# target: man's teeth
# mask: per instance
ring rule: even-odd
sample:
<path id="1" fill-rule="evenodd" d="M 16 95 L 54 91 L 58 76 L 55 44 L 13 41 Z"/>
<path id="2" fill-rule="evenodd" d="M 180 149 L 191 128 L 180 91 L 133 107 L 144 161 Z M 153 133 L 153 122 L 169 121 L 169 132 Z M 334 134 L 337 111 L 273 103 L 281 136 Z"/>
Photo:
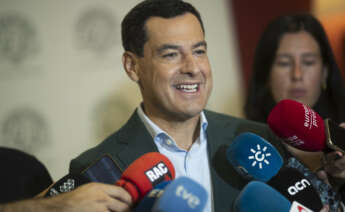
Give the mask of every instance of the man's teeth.
<path id="1" fill-rule="evenodd" d="M 176 89 L 183 90 L 185 92 L 196 92 L 198 88 L 198 84 L 191 84 L 187 85 L 181 85 L 175 86 L 178 88 Z"/>

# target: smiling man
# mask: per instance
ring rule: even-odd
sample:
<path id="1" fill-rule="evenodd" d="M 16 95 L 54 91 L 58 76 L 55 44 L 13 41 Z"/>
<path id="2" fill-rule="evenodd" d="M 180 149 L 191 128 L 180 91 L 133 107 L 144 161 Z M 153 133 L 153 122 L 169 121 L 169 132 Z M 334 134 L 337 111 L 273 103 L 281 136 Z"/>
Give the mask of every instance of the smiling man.
<path id="1" fill-rule="evenodd" d="M 134 7 L 125 17 L 122 22 L 122 42 L 125 50 L 122 60 L 124 68 L 130 79 L 138 84 L 142 97 L 142 102 L 124 126 L 97 146 L 85 152 L 70 162 L 70 172 L 76 174 L 105 154 L 109 154 L 119 167 L 124 170 L 136 159 L 145 153 L 157 151 L 168 157 L 173 164 L 176 172 L 176 176 L 188 176 L 203 185 L 208 193 L 208 198 L 205 211 L 231 211 L 233 202 L 244 184 L 243 180 L 226 161 L 224 151 L 227 145 L 240 133 L 250 131 L 258 134 L 270 141 L 279 149 L 283 157 L 285 153 L 277 139 L 265 125 L 247 121 L 205 110 L 213 85 L 211 69 L 207 53 L 207 45 L 204 28 L 199 12 L 191 4 L 178 0 L 145 0 Z M 118 195 L 112 196 L 123 204 Z M 127 203 L 126 209 L 131 208 L 132 204 Z M 122 192 L 122 188 L 117 188 Z"/>

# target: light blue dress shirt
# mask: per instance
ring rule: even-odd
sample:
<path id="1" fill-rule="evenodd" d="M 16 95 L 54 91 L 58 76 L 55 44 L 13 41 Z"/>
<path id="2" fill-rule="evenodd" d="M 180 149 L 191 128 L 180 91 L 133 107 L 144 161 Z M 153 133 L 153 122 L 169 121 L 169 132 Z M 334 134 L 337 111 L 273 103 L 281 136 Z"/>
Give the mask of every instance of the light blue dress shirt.
<path id="1" fill-rule="evenodd" d="M 175 169 L 176 177 L 183 176 L 187 176 L 198 182 L 207 190 L 208 194 L 208 198 L 204 212 L 209 212 L 213 211 L 213 201 L 209 163 L 207 148 L 207 143 L 206 130 L 208 123 L 205 116 L 203 112 L 201 112 L 200 127 L 200 135 L 198 139 L 193 143 L 189 151 L 179 148 L 173 138 L 171 137 L 148 118 L 145 114 L 141 106 L 139 106 L 137 112 L 140 118 L 143 122 L 145 126 L 153 138 L 156 145 L 160 153 L 166 156 L 173 164 Z"/>

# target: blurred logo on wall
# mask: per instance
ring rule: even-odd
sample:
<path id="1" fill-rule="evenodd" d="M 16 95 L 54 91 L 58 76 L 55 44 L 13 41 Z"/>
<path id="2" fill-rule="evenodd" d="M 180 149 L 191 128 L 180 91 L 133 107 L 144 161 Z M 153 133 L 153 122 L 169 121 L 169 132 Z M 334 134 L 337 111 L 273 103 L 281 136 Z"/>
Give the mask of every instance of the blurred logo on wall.
<path id="1" fill-rule="evenodd" d="M 91 8 L 82 13 L 79 19 L 76 24 L 76 33 L 77 43 L 80 48 L 96 53 L 96 54 L 108 52 L 115 44 L 118 37 L 117 26 L 116 20 L 112 12 L 105 8 L 95 7 L 96 8 Z"/>
<path id="2" fill-rule="evenodd" d="M 47 123 L 42 115 L 36 111 L 30 108 L 22 108 L 9 112 L 7 116 L 4 120 L 1 127 L 1 131 L 2 137 L 0 143 L 1 145 L 15 148 L 34 154 L 38 152 L 49 143 L 49 132 Z"/>
<path id="3" fill-rule="evenodd" d="M 94 124 L 93 129 L 95 135 L 95 139 L 96 143 L 100 142 L 123 126 L 129 118 L 135 106 L 128 101 L 125 96 L 121 95 L 113 95 L 103 99 L 96 105 L 94 110 L 92 119 Z"/>
<path id="4" fill-rule="evenodd" d="M 24 17 L 17 13 L 8 13 L 4 14 L 0 14 L 0 63 L 8 62 L 13 64 L 17 64 L 22 62 L 32 56 L 36 53 L 38 49 L 37 40 L 36 30 L 33 25 L 28 18 Z"/>

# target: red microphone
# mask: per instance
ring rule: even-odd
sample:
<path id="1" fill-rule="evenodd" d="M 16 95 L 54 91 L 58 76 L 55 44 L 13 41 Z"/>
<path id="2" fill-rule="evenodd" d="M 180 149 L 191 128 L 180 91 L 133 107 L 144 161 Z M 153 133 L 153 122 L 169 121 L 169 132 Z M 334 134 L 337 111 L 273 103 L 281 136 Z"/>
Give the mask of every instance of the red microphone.
<path id="1" fill-rule="evenodd" d="M 294 100 L 287 99 L 281 101 L 273 108 L 268 117 L 267 122 L 269 126 L 276 135 L 284 139 L 288 143 L 293 146 L 299 149 L 306 151 L 323 151 L 326 147 L 326 141 L 325 126 L 324 122 L 319 114 L 318 114 L 310 108 Z"/>
<path id="2" fill-rule="evenodd" d="M 123 173 L 120 179 L 116 183 L 116 185 L 120 186 L 127 190 L 135 203 L 140 200 L 154 187 L 158 184 L 164 181 L 173 180 L 175 177 L 175 171 L 173 166 L 169 159 L 165 156 L 157 152 L 151 152 L 145 154 L 134 161 Z"/>

